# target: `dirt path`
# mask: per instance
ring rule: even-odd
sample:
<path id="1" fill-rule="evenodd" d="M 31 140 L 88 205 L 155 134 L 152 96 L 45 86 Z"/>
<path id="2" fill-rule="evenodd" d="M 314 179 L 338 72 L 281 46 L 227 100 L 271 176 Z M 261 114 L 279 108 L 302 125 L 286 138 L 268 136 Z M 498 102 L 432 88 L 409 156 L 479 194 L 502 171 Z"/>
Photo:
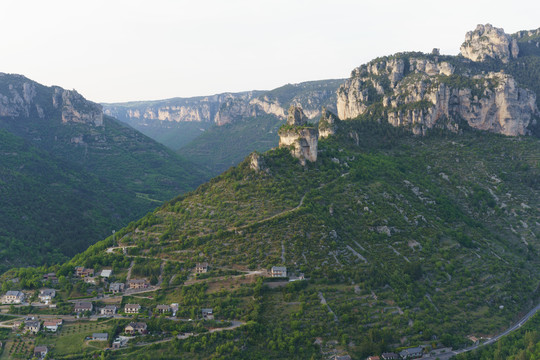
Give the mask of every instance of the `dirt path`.
<path id="1" fill-rule="evenodd" d="M 127 281 L 129 281 L 131 278 L 132 269 L 134 265 L 134 260 L 132 260 L 128 269 L 126 280 Z"/>

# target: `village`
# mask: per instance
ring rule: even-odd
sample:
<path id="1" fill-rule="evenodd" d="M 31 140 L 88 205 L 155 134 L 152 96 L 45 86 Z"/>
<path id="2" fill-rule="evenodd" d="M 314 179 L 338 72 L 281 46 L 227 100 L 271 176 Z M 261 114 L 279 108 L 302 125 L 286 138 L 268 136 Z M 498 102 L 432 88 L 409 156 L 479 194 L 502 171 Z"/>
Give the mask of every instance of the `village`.
<path id="1" fill-rule="evenodd" d="M 42 345 L 42 339 L 61 339 L 63 334 L 78 334 L 77 343 L 88 345 L 88 349 L 117 350 L 128 346 L 130 342 L 138 345 L 197 336 L 201 331 L 206 332 L 231 330 L 243 325 L 244 322 L 215 315 L 213 307 L 201 306 L 196 312 L 192 309 L 187 317 L 185 312 L 181 312 L 181 305 L 177 302 L 154 304 L 152 294 L 161 289 L 161 284 L 153 284 L 146 278 L 134 278 L 129 276 L 125 282 L 116 281 L 113 270 L 106 268 L 99 271 L 81 266 L 75 266 L 70 281 L 73 285 L 86 284 L 88 296 L 75 299 L 60 300 L 61 288 L 59 278 L 56 273 L 43 274 L 42 283 L 51 286 L 35 290 L 8 290 L 1 298 L 1 310 L 4 321 L 0 321 L 0 328 L 12 329 L 12 339 L 1 339 L 1 346 L 4 350 L 0 359 L 10 358 L 25 348 L 25 354 L 38 359 L 44 359 L 61 341 L 50 341 L 51 345 Z M 282 285 L 292 281 L 304 279 L 303 274 L 288 277 L 286 266 L 274 266 L 268 271 L 261 271 L 250 273 L 252 279 L 256 275 L 275 279 L 272 285 Z M 170 333 L 154 326 L 151 330 L 147 324 L 156 318 L 180 324 L 176 327 L 187 331 L 174 331 Z M 191 270 L 190 279 L 196 283 L 198 277 L 203 277 L 211 270 L 207 262 L 196 263 Z M 31 309 L 31 313 L 20 316 L 22 309 Z M 112 324 L 122 324 L 121 328 L 113 325 L 114 331 L 109 331 Z M 130 300 L 138 298 L 143 300 L 139 303 Z M 74 332 L 74 328 L 86 330 Z"/>

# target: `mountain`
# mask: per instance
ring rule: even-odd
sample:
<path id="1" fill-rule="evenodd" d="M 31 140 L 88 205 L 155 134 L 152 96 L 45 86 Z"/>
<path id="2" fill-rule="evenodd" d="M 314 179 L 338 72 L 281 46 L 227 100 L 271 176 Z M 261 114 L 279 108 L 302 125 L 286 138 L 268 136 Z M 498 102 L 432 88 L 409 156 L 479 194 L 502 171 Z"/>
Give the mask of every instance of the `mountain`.
<path id="1" fill-rule="evenodd" d="M 270 115 L 283 120 L 290 104 L 301 104 L 310 118 L 314 119 L 320 115 L 320 108 L 324 106 L 335 112 L 336 96 L 335 91 L 343 80 L 324 80 L 306 82 L 297 84 L 288 84 L 270 91 L 250 91 L 238 93 L 227 93 L 204 97 L 184 98 L 177 98 L 162 100 L 107 104 L 103 104 L 105 113 L 123 121 L 174 150 L 180 149 L 213 125 L 222 126 L 255 117 Z M 248 152 L 243 154 L 242 158 L 246 156 Z"/>
<path id="2" fill-rule="evenodd" d="M 86 100 L 76 92 L 54 87 L 46 87 L 19 75 L 0 74 L 0 121 L 2 160 L 0 164 L 2 201 L 0 221 L 0 236 L 5 245 L 1 262 L 6 266 L 54 262 L 81 251 L 104 236 L 153 209 L 162 202 L 178 194 L 192 189 L 207 177 L 193 165 L 166 148 L 131 128 L 110 117 L 103 115 L 101 106 Z M 29 248 L 35 256 L 20 256 Z"/>
<path id="3" fill-rule="evenodd" d="M 165 358 L 204 358 L 221 355 L 230 345 L 230 358 L 322 358 L 321 353 L 348 353 L 357 359 L 397 348 L 422 344 L 458 347 L 468 343 L 468 335 L 489 336 L 503 330 L 539 300 L 539 257 L 540 141 L 534 137 L 509 137 L 484 131 L 464 130 L 460 135 L 446 130 L 433 131 L 420 138 L 406 129 L 367 120 L 335 121 L 335 134 L 318 141 L 318 157 L 301 163 L 291 155 L 288 145 L 249 158 L 191 193 L 173 199 L 152 213 L 116 233 L 116 239 L 128 253 L 107 254 L 105 249 L 113 244 L 110 236 L 67 264 L 33 272 L 12 272 L 4 276 L 29 283 L 46 271 L 64 272 L 76 265 L 98 269 L 111 268 L 123 280 L 132 259 L 138 276 L 161 278 L 162 287 L 143 303 L 150 309 L 161 303 L 180 303 L 181 318 L 196 317 L 201 307 L 213 307 L 216 319 L 245 321 L 247 325 L 223 335 L 205 335 L 151 346 Z M 283 284 L 257 281 L 247 270 L 262 273 L 273 266 L 286 266 L 290 277 L 302 274 L 310 280 Z M 196 262 L 208 262 L 211 272 L 195 279 L 190 273 Z M 279 133 L 314 127 L 294 121 Z M 143 358 L 149 349 L 137 348 L 126 350 L 133 358 Z M 140 298 L 125 296 L 121 303 L 140 302 Z"/>
<path id="4" fill-rule="evenodd" d="M 441 56 L 436 48 L 432 54 L 412 53 L 403 53 L 376 59 L 353 70 L 351 77 L 339 88 L 337 101 L 338 115 L 341 119 L 364 117 L 387 121 L 395 126 L 406 126 L 419 135 L 435 127 L 443 127 L 457 132 L 465 126 L 513 136 L 534 133 L 538 134 L 540 114 L 538 110 L 538 101 L 540 73 L 540 29 L 527 32 L 519 32 L 513 35 L 506 34 L 503 30 L 487 24 L 478 26 L 475 30 L 468 33 L 462 46 L 460 56 Z"/>
<path id="5" fill-rule="evenodd" d="M 151 335 L 134 339 L 134 346 L 103 353 L 72 334 L 37 338 L 35 344 L 52 346 L 54 358 L 103 358 L 224 359 L 324 359 L 347 354 L 355 360 L 415 346 L 463 348 L 472 344 L 472 338 L 491 337 L 504 331 L 540 302 L 540 139 L 535 136 L 537 55 L 512 55 L 513 38 L 520 50 L 532 35 L 507 35 L 486 26 L 477 28 L 478 35 L 467 35 L 471 48 L 487 52 L 481 60 L 410 53 L 379 59 L 356 70 L 337 92 L 336 109 L 342 120 L 326 109 L 317 124 L 309 121 L 301 106 L 291 104 L 284 124 L 278 128 L 278 147 L 263 153 L 254 152 L 238 164 L 189 193 L 182 194 L 63 264 L 30 269 L 13 269 L 1 276 L 2 289 L 41 288 L 43 273 L 54 272 L 63 277 L 56 309 L 41 312 L 72 314 L 74 305 L 65 300 L 91 296 L 96 305 L 139 303 L 145 311 L 136 318 L 147 323 Z M 145 278 L 152 286 L 142 295 L 131 293 L 105 299 L 90 294 L 106 295 L 106 285 L 89 286 L 72 275 L 75 266 L 114 271 L 109 281 L 125 282 L 130 278 Z M 114 338 L 131 319 L 116 318 L 100 326 Z M 178 304 L 176 319 L 157 314 L 157 305 Z M 491 38 L 503 35 L 509 51 L 491 46 Z M 67 350 L 65 340 L 80 341 L 79 348 Z M 287 279 L 272 277 L 287 271 Z M 210 309 L 214 319 L 203 319 Z M 34 309 L 22 307 L 21 314 Z M 487 40 L 487 46 L 473 45 Z"/>

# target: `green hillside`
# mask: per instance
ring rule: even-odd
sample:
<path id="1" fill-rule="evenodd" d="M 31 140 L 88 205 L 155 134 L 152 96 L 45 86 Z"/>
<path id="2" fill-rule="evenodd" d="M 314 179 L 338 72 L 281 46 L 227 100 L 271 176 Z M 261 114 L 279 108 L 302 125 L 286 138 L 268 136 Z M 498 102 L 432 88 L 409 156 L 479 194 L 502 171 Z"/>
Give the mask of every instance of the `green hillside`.
<path id="1" fill-rule="evenodd" d="M 277 132 L 280 126 L 283 122 L 271 115 L 267 115 L 254 118 L 249 118 L 229 124 L 212 127 L 188 144 L 182 147 L 177 153 L 196 164 L 201 168 L 209 171 L 214 177 L 231 167 L 236 165 L 244 159 L 246 155 L 253 151 L 265 151 L 277 146 L 279 138 Z"/>
<path id="2" fill-rule="evenodd" d="M 111 268 L 121 281 L 133 259 L 132 272 L 161 286 L 146 300 L 125 296 L 121 303 L 142 302 L 150 309 L 161 303 L 179 303 L 179 318 L 197 318 L 201 308 L 212 307 L 217 320 L 245 322 L 235 330 L 207 334 L 198 322 L 193 324 L 197 336 L 170 340 L 144 347 L 131 347 L 106 355 L 110 358 L 144 359 L 154 355 L 161 358 L 280 359 L 321 359 L 333 354 L 349 353 L 355 360 L 390 350 L 419 345 L 460 347 L 471 343 L 466 336 L 488 336 L 500 332 L 539 301 L 538 285 L 540 280 L 539 235 L 540 141 L 532 137 L 507 137 L 471 130 L 460 134 L 434 131 L 424 137 L 414 137 L 405 130 L 369 121 L 354 120 L 338 123 L 338 135 L 319 143 L 319 160 L 303 168 L 284 148 L 262 154 L 264 169 L 258 173 L 251 169 L 249 159 L 191 192 L 166 203 L 159 209 L 118 232 L 116 240 L 127 249 L 127 254 L 104 252 L 113 243 L 110 237 L 64 265 L 30 270 L 14 270 L 4 275 L 4 289 L 16 287 L 7 280 L 16 276 L 28 287 L 37 286 L 42 273 L 52 271 L 69 274 L 75 264 L 97 269 Z M 268 268 L 280 265 L 286 266 L 290 277 L 303 273 L 308 280 L 277 284 L 263 275 Z M 156 332 L 187 331 L 178 323 L 157 325 L 149 320 Z M 209 262 L 210 272 L 194 277 L 191 273 L 196 262 Z M 59 289 L 68 296 L 76 296 L 78 290 L 65 284 Z"/>
<path id="3" fill-rule="evenodd" d="M 514 334 L 509 335 L 505 337 L 498 343 L 476 351 L 461 355 L 456 357 L 457 360 L 495 360 L 499 359 L 514 360 L 540 359 L 540 314 L 537 314 L 526 324 L 518 331 Z"/>
<path id="4" fill-rule="evenodd" d="M 100 106 L 86 100 L 75 92 L 69 92 L 57 87 L 45 87 L 19 75 L 0 74 L 0 92 L 7 100 L 0 105 L 0 123 L 2 160 L 0 164 L 1 183 L 0 240 L 2 244 L 0 270 L 14 266 L 50 264 L 66 260 L 117 229 L 153 210 L 164 201 L 194 188 L 208 177 L 205 173 L 167 148 L 119 121 L 106 116 L 99 118 Z M 66 122 L 67 116 L 80 117 Z"/>

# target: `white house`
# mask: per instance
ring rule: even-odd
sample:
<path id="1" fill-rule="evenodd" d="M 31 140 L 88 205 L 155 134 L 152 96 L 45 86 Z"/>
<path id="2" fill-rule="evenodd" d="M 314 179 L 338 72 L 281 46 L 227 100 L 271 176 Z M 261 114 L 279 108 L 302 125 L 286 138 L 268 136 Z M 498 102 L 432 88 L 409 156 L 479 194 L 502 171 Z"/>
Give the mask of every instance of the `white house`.
<path id="1" fill-rule="evenodd" d="M 109 278 L 112 274 L 112 270 L 110 269 L 105 269 L 101 271 L 100 276 L 104 278 Z"/>
<path id="2" fill-rule="evenodd" d="M 56 332 L 61 325 L 63 324 L 63 320 L 61 319 L 52 319 L 54 320 L 50 320 L 44 321 L 43 325 L 44 329 L 48 329 L 47 330 L 52 332 Z"/>
<path id="3" fill-rule="evenodd" d="M 278 266 L 273 266 L 271 269 L 271 276 L 274 277 L 287 277 L 287 269 L 286 267 Z"/>

